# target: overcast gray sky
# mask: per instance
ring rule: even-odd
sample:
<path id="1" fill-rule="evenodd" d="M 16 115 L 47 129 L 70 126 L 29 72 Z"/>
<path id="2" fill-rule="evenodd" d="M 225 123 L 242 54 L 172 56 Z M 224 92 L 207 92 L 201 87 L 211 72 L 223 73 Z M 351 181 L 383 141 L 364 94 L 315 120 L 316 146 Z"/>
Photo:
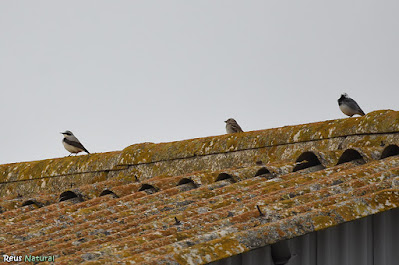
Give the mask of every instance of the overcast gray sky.
<path id="1" fill-rule="evenodd" d="M 61 131 L 71 130 L 91 152 L 99 152 L 120 150 L 132 144 L 144 142 L 164 142 L 225 134 L 224 119 L 234 117 L 245 131 L 278 127 L 346 117 L 338 109 L 337 98 L 345 91 L 360 104 L 365 112 L 381 109 L 398 109 L 399 88 L 399 1 L 376 0 L 294 1 L 179 0 L 107 1 L 96 0 L 82 1 L 9 0 L 0 2 L 0 80 L 1 98 L 0 164 L 66 156 L 70 154 L 63 148 Z"/>

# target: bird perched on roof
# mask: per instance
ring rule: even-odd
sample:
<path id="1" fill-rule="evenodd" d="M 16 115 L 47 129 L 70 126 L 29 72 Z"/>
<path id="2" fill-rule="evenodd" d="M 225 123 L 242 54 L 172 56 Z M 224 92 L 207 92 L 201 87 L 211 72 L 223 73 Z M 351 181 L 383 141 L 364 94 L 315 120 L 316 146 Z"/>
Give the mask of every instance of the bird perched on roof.
<path id="1" fill-rule="evenodd" d="M 352 117 L 353 115 L 358 114 L 362 116 L 366 115 L 365 114 L 363 111 L 356 102 L 356 101 L 351 98 L 350 99 L 346 93 L 345 93 L 341 95 L 341 96 L 338 100 L 338 104 L 340 108 L 341 111 L 348 116 Z"/>
<path id="2" fill-rule="evenodd" d="M 64 135 L 64 139 L 62 140 L 63 146 L 64 144 L 65 149 L 71 153 L 69 156 L 73 153 L 77 154 L 78 153 L 83 151 L 89 154 L 91 153 L 80 143 L 80 142 L 73 134 L 72 132 L 67 130 L 67 131 L 60 133 Z"/>
<path id="3" fill-rule="evenodd" d="M 243 132 L 243 131 L 236 121 L 236 120 L 232 119 L 234 118 L 229 118 L 229 119 L 225 121 L 226 125 L 226 131 L 228 134 L 232 133 Z"/>

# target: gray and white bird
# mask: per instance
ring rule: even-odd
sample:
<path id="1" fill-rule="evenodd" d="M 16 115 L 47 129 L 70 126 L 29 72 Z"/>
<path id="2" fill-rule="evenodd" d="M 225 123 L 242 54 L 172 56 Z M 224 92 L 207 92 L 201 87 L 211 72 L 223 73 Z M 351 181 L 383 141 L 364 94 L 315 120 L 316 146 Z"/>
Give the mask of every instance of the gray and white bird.
<path id="1" fill-rule="evenodd" d="M 226 125 L 226 131 L 228 134 L 233 133 L 243 132 L 243 131 L 234 118 L 229 118 L 229 119 L 225 121 Z"/>
<path id="2" fill-rule="evenodd" d="M 365 114 L 363 111 L 356 102 L 356 101 L 351 98 L 350 99 L 346 93 L 345 93 L 341 95 L 341 96 L 338 100 L 338 104 L 340 108 L 341 111 L 348 116 L 352 117 L 353 115 L 358 114 L 362 116 L 366 115 Z"/>
<path id="3" fill-rule="evenodd" d="M 62 140 L 63 146 L 64 144 L 65 149 L 71 153 L 69 156 L 73 153 L 77 154 L 78 153 L 83 151 L 89 154 L 91 153 L 80 143 L 80 142 L 73 134 L 71 131 L 67 130 L 67 131 L 60 133 L 64 135 L 64 139 Z"/>

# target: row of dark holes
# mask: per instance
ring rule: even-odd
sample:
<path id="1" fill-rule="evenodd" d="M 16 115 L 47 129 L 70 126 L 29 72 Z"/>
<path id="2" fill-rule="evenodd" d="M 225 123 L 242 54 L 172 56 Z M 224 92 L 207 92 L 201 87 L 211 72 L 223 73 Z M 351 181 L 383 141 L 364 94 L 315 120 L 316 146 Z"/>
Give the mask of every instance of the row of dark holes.
<path id="1" fill-rule="evenodd" d="M 320 169 L 324 168 L 321 163 L 317 156 L 311 151 L 308 151 L 301 154 L 296 161 L 296 165 L 293 170 L 293 172 L 317 166 L 320 166 Z M 357 151 L 353 149 L 347 149 L 341 156 L 338 161 L 337 165 L 357 160 L 361 163 L 365 163 L 365 162 L 361 154 Z M 60 194 L 59 202 L 73 199 L 79 201 L 83 201 L 82 196 L 72 191 L 66 191 Z M 392 156 L 399 155 L 399 147 L 396 145 L 390 145 L 384 149 L 381 155 L 381 159 L 383 159 Z M 228 180 L 232 182 L 236 182 L 233 176 L 227 173 L 220 173 L 215 181 Z M 153 186 L 149 184 L 144 184 L 140 187 L 139 191 L 145 191 L 149 193 L 153 193 L 159 190 Z M 188 184 L 192 185 L 195 189 L 197 186 L 194 181 L 188 178 L 183 178 L 178 182 L 177 186 Z M 256 172 L 255 177 L 263 175 L 267 177 L 272 175 L 270 171 L 265 167 L 263 167 Z M 22 206 L 33 205 L 40 207 L 44 206 L 43 204 L 35 200 L 28 200 L 23 203 Z M 111 195 L 115 197 L 119 197 L 115 193 L 108 189 L 104 189 L 99 196 Z"/>
<path id="2" fill-rule="evenodd" d="M 296 161 L 299 164 L 295 166 L 293 170 L 295 172 L 307 168 L 319 165 L 321 165 L 321 163 L 316 155 L 312 152 L 307 151 L 300 155 Z M 361 163 L 365 163 L 364 159 L 361 154 L 357 151 L 353 149 L 347 149 L 340 157 L 337 163 L 337 165 L 357 160 Z M 383 151 L 381 155 L 380 160 L 391 156 L 399 155 L 399 146 L 395 145 L 388 145 Z M 299 163 L 303 161 L 308 161 L 305 163 Z"/>

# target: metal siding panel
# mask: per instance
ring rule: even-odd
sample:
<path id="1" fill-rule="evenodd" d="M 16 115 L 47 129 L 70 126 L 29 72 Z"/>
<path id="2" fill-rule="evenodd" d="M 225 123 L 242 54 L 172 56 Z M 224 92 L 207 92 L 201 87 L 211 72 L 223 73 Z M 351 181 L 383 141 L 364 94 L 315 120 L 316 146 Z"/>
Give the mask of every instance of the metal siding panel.
<path id="1" fill-rule="evenodd" d="M 372 217 L 368 217 L 356 221 L 350 222 L 344 224 L 339 228 L 343 230 L 345 244 L 343 244 L 342 254 L 344 260 L 343 264 L 348 265 L 352 264 L 367 265 L 373 265 L 373 247 L 372 240 L 373 242 L 372 229 Z"/>
<path id="2" fill-rule="evenodd" d="M 316 233 L 311 233 L 300 237 L 294 238 L 289 241 L 289 246 L 292 254 L 292 258 L 290 260 L 286 265 L 301 265 L 305 264 L 310 265 L 316 265 Z"/>
<path id="3" fill-rule="evenodd" d="M 274 264 L 271 257 L 271 251 L 270 246 L 266 246 L 261 248 L 247 252 L 242 254 L 242 265 L 274 265 Z"/>
<path id="4" fill-rule="evenodd" d="M 374 264 L 383 265 L 395 265 L 399 264 L 399 242 L 398 244 L 399 236 L 399 209 L 394 209 L 374 216 Z"/>
<path id="5" fill-rule="evenodd" d="M 351 222 L 346 223 L 329 229 L 317 232 L 317 264 L 334 265 L 338 264 L 343 265 L 373 265 L 372 232 L 372 222 L 371 217 L 366 218 Z"/>
<path id="6" fill-rule="evenodd" d="M 273 260 L 275 264 L 286 264 L 292 258 L 292 254 L 290 249 L 289 244 L 287 240 L 284 240 L 271 245 L 271 255 Z"/>
<path id="7" fill-rule="evenodd" d="M 228 265 L 240 265 L 244 264 L 242 262 L 242 253 L 241 255 L 237 255 L 235 256 L 231 259 L 231 263 Z"/>
<path id="8" fill-rule="evenodd" d="M 274 265 L 274 264 L 271 257 L 271 253 L 270 246 L 265 246 L 261 248 L 260 248 L 247 252 L 234 256 L 221 260 L 210 263 L 208 264 L 211 265 Z"/>
<path id="9" fill-rule="evenodd" d="M 339 257 L 336 253 L 338 243 L 338 239 L 340 236 L 338 232 L 338 227 L 334 227 L 329 229 L 318 232 L 317 233 L 317 264 L 333 265 L 337 264 L 344 265 L 340 263 Z"/>

